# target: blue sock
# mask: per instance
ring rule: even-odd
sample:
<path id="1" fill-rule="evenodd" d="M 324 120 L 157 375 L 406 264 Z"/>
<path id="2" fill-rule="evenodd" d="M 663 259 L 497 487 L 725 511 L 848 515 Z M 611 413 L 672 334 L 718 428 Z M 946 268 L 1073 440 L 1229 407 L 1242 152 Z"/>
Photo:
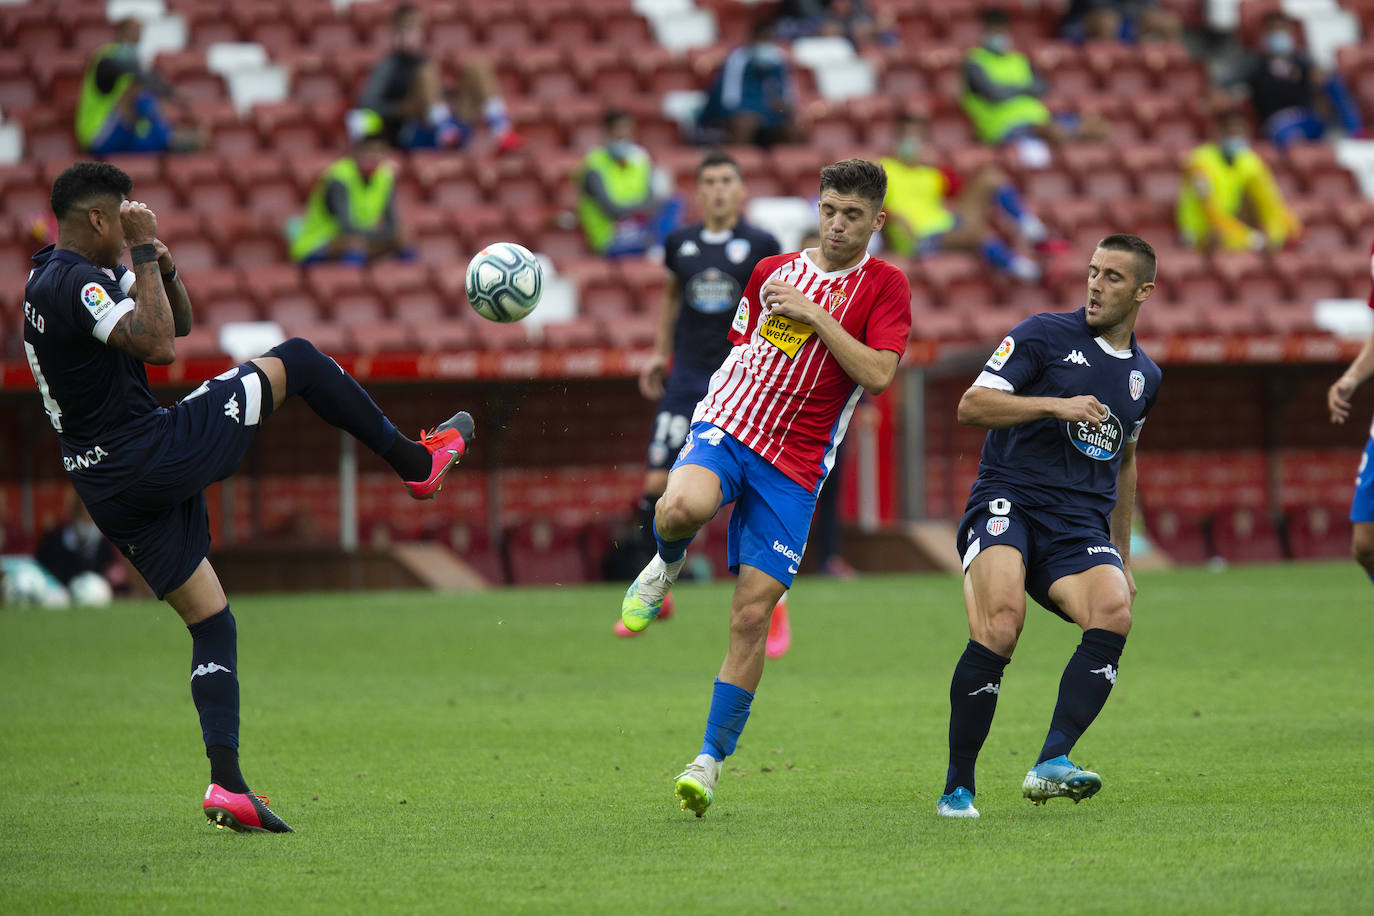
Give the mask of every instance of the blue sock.
<path id="1" fill-rule="evenodd" d="M 1036 763 L 1060 756 L 1067 756 L 1077 741 L 1101 711 L 1116 681 L 1120 655 L 1124 648 L 1126 637 L 1106 629 L 1094 628 L 1085 631 L 1081 641 L 1068 663 L 1061 678 L 1057 702 L 1046 739 Z"/>
<path id="2" fill-rule="evenodd" d="M 1005 272 L 1011 272 L 1015 258 L 1015 254 L 1009 246 L 998 237 L 990 235 L 984 239 L 980 246 L 980 250 L 985 259 L 994 267 Z"/>
<path id="3" fill-rule="evenodd" d="M 286 370 L 286 398 L 300 395 L 315 413 L 328 423 L 351 434 L 371 450 L 387 461 L 404 481 L 425 481 L 431 473 L 432 460 L 427 449 L 402 435 L 355 380 L 332 359 L 303 338 L 294 337 L 269 350 L 267 355 L 281 358 Z"/>
<path id="4" fill-rule="evenodd" d="M 949 794 L 961 785 L 976 796 L 975 771 L 976 759 L 988 735 L 995 711 L 1004 670 L 1010 659 L 999 655 L 970 638 L 954 672 L 950 688 L 949 761 L 946 786 L 943 794 Z"/>
<path id="5" fill-rule="evenodd" d="M 656 522 L 651 526 L 658 554 L 667 564 L 682 559 L 692 539 L 691 537 L 675 541 L 665 541 L 657 530 Z"/>
<path id="6" fill-rule="evenodd" d="M 741 733 L 747 721 L 751 704 L 754 694 L 735 685 L 724 682 L 717 678 L 714 682 L 712 697 L 701 753 L 710 755 L 719 762 L 734 752 Z"/>
<path id="7" fill-rule="evenodd" d="M 1022 221 L 1026 213 L 1025 205 L 1015 187 L 1009 182 L 1005 182 L 996 188 L 995 197 L 996 203 L 1005 213 L 1019 225 Z"/>

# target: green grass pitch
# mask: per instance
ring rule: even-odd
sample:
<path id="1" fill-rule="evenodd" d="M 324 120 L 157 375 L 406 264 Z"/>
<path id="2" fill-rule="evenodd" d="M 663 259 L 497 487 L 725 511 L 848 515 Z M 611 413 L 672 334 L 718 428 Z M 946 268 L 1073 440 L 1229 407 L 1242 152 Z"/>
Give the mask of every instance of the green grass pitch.
<path id="1" fill-rule="evenodd" d="M 147 602 L 98 611 L 0 611 L 0 912 L 617 912 L 1326 913 L 1374 912 L 1374 700 L 1374 591 L 1353 563 L 1140 574 L 1136 622 L 1112 700 L 1073 758 L 1104 775 L 1104 791 L 1079 806 L 1062 799 L 1034 809 L 1018 788 L 1044 735 L 1062 667 L 1078 631 L 1033 606 L 979 768 L 979 821 L 945 821 L 933 813 L 945 768 L 948 678 L 966 637 L 958 579 L 936 575 L 800 581 L 792 594 L 794 650 L 768 667 L 748 728 L 704 820 L 677 811 L 671 778 L 697 753 L 713 675 L 725 648 L 728 583 L 680 586 L 677 617 L 630 641 L 611 636 L 621 586 L 507 591 L 461 597 L 397 593 L 242 597 L 233 602 L 240 629 L 244 774 L 298 832 L 295 836 L 238 835 L 208 827 L 199 810 L 208 771 L 188 690 L 189 639 L 168 607 Z"/>

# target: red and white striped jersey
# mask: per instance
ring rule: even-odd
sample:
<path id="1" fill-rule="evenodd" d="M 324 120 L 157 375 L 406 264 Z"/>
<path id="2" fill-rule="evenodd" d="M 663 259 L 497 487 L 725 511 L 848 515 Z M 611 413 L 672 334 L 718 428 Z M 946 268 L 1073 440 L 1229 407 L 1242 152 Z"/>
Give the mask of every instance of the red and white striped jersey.
<path id="1" fill-rule="evenodd" d="M 767 257 L 758 263 L 738 305 L 729 336 L 734 347 L 711 379 L 707 393 L 694 410 L 693 422 L 708 422 L 724 430 L 808 490 L 815 491 L 833 466 L 836 452 L 862 391 L 837 362 L 810 325 L 777 315 L 765 316 L 760 301 L 760 287 L 773 277 L 794 286 L 814 302 L 824 306 L 849 334 L 870 348 L 904 353 L 911 326 L 909 282 L 903 272 L 885 261 L 866 255 L 860 263 L 845 270 L 823 273 L 804 252 Z"/>

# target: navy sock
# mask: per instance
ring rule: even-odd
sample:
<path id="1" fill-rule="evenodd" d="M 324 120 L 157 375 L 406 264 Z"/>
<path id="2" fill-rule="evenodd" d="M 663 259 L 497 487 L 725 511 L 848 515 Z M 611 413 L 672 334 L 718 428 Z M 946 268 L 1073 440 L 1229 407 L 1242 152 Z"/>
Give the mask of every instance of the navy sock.
<path id="1" fill-rule="evenodd" d="M 211 756 L 208 749 L 215 747 L 237 750 L 239 721 L 239 687 L 237 679 L 236 622 L 227 604 L 224 609 L 209 618 L 188 626 L 193 643 L 190 689 L 200 719 L 207 756 Z M 225 784 L 219 783 L 231 791 L 248 791 Z M 212 756 L 212 780 L 217 775 Z M 219 761 L 223 769 L 223 755 L 219 754 Z"/>
<path id="2" fill-rule="evenodd" d="M 1067 756 L 1077 741 L 1101 711 L 1116 681 L 1119 660 L 1127 637 L 1105 629 L 1095 628 L 1086 630 L 1079 645 L 1067 664 L 1061 679 L 1057 701 L 1046 740 L 1036 763 L 1060 756 Z"/>
<path id="3" fill-rule="evenodd" d="M 954 671 L 950 688 L 949 763 L 944 794 L 949 794 L 960 785 L 976 795 L 975 772 L 976 759 L 987 736 L 994 716 L 1003 672 L 1010 659 L 999 655 L 970 638 Z"/>
<path id="4" fill-rule="evenodd" d="M 710 755 L 719 761 L 733 753 L 747 720 L 754 693 L 718 679 L 714 680 L 712 697 L 701 753 Z"/>
<path id="5" fill-rule="evenodd" d="M 294 337 L 269 350 L 267 355 L 282 359 L 286 373 L 286 398 L 300 395 L 315 413 L 328 423 L 351 434 L 371 450 L 386 460 L 404 481 L 422 481 L 429 477 L 432 466 L 431 455 L 422 445 L 401 435 L 361 386 L 332 359 L 303 338 Z"/>
<path id="6" fill-rule="evenodd" d="M 654 533 L 654 515 L 656 502 L 658 497 L 645 493 L 641 497 L 636 509 L 636 516 L 638 524 L 638 538 L 637 545 L 646 563 L 656 551 L 656 539 Z"/>
<path id="7" fill-rule="evenodd" d="M 656 523 L 651 521 L 651 526 L 657 547 L 657 553 L 667 564 L 682 559 L 692 539 L 691 537 L 675 541 L 665 541 L 657 530 Z"/>
<path id="8" fill-rule="evenodd" d="M 231 792 L 246 793 L 250 791 L 242 776 L 239 766 L 237 749 L 222 745 L 212 745 L 207 747 L 207 756 L 210 762 L 212 782 Z"/>

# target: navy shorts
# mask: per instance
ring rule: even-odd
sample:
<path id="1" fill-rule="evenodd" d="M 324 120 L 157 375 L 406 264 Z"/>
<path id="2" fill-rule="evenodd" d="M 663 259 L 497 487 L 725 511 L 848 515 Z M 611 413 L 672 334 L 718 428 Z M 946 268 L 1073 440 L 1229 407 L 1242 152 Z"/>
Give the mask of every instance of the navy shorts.
<path id="1" fill-rule="evenodd" d="M 1049 588 L 1060 578 L 1082 572 L 1098 565 L 1112 565 L 1124 569 L 1118 549 L 1111 543 L 1108 530 L 1100 525 L 1055 514 L 1039 507 L 1032 512 L 1024 511 L 1003 497 L 974 504 L 961 519 L 956 537 L 956 544 L 965 572 L 980 551 L 992 546 L 1005 545 L 1014 547 L 1021 553 L 1026 569 L 1025 591 L 1040 605 L 1067 620 L 1072 620 L 1049 598 Z"/>
<path id="2" fill-rule="evenodd" d="M 683 372 L 675 371 L 666 378 L 664 393 L 660 399 L 655 415 L 652 435 L 647 456 L 647 467 L 651 470 L 669 470 L 686 440 L 695 407 L 707 390 L 709 378 Z"/>
<path id="3" fill-rule="evenodd" d="M 264 375 L 246 362 L 206 382 L 169 409 L 166 432 L 169 441 L 163 455 L 143 476 L 117 495 L 88 507 L 97 526 L 127 557 L 160 599 L 186 582 L 209 552 L 210 538 L 208 512 L 203 490 L 235 473 L 261 422 L 271 411 L 271 390 Z"/>
<path id="4" fill-rule="evenodd" d="M 727 561 L 730 571 L 737 573 L 741 564 L 755 567 L 790 588 L 801 563 L 818 494 L 807 490 L 733 437 L 711 424 L 699 422 L 693 424 L 685 444 L 673 467 L 697 465 L 712 471 L 719 479 L 722 491 L 722 506 L 734 502 L 727 533 Z"/>

